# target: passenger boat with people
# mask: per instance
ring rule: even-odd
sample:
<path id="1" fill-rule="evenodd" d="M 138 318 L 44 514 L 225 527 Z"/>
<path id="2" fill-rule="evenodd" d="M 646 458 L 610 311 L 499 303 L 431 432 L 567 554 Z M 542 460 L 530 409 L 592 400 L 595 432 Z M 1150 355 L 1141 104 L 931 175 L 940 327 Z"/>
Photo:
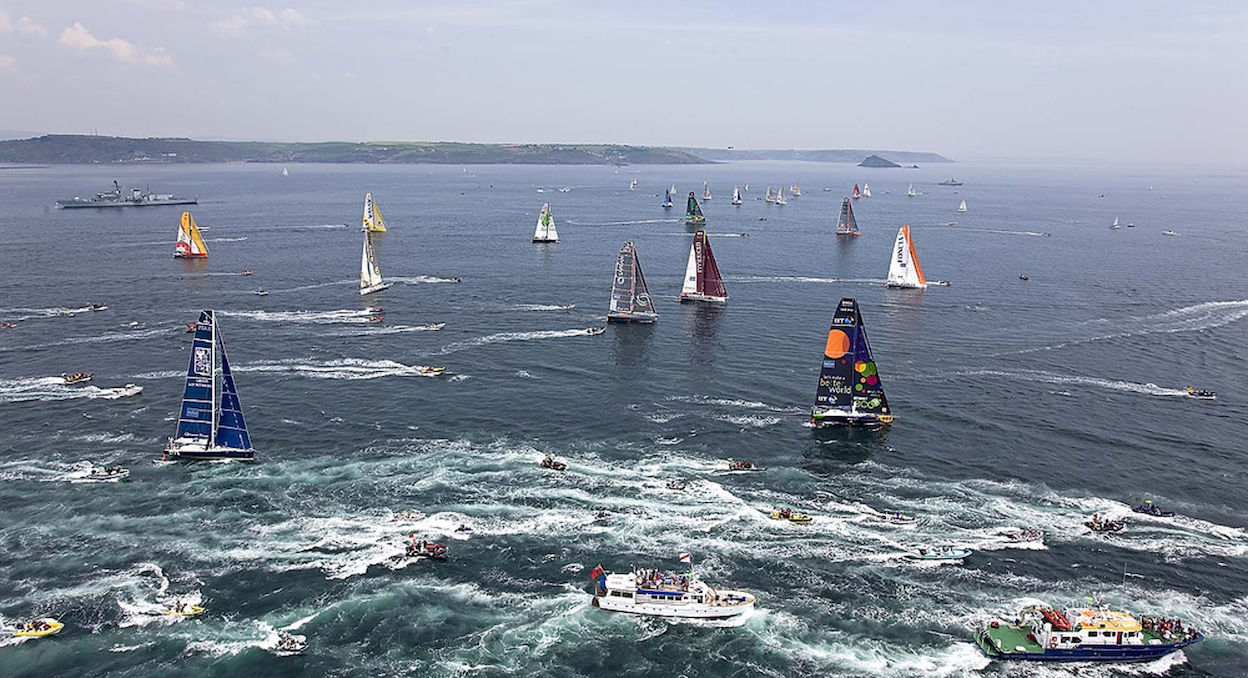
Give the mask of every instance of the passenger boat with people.
<path id="1" fill-rule="evenodd" d="M 1194 399 L 1215 400 L 1216 398 L 1216 392 L 1213 391 L 1196 389 L 1192 386 L 1188 386 L 1183 390 L 1186 396 Z"/>
<path id="2" fill-rule="evenodd" d="M 786 520 L 795 524 L 804 525 L 811 523 L 813 519 L 810 515 L 793 511 L 791 508 L 773 508 L 769 516 L 772 520 Z"/>
<path id="3" fill-rule="evenodd" d="M 606 326 L 593 326 L 585 328 L 586 335 L 590 336 L 594 336 L 604 334 L 606 330 Z"/>
<path id="4" fill-rule="evenodd" d="M 1042 542 L 1044 537 L 1044 532 L 1036 529 L 1028 528 L 1024 529 L 1012 529 L 1004 534 L 1005 538 L 1012 543 L 1027 543 Z"/>
<path id="5" fill-rule="evenodd" d="M 276 645 L 270 649 L 271 653 L 279 657 L 284 657 L 298 655 L 302 654 L 308 647 L 308 642 L 305 636 L 292 634 L 283 631 L 279 633 L 279 639 Z"/>
<path id="6" fill-rule="evenodd" d="M 1090 520 L 1084 522 L 1084 525 L 1094 532 L 1099 533 L 1114 533 L 1123 531 L 1126 527 L 1126 519 L 1121 519 L 1101 518 L 1098 514 L 1094 514 Z"/>
<path id="7" fill-rule="evenodd" d="M 448 547 L 444 544 L 436 543 L 425 540 L 416 540 L 415 535 L 411 534 L 409 537 L 411 541 L 407 545 L 405 551 L 406 558 L 446 559 L 448 552 Z"/>
<path id="8" fill-rule="evenodd" d="M 417 373 L 423 376 L 440 376 L 444 374 L 446 369 L 444 366 L 419 366 L 417 369 Z"/>
<path id="9" fill-rule="evenodd" d="M 30 620 L 22 623 L 12 630 L 12 635 L 16 637 L 26 637 L 41 638 L 57 634 L 64 628 L 64 624 L 53 618 L 46 617 Z"/>
<path id="10" fill-rule="evenodd" d="M 1152 502 L 1152 500 L 1146 500 L 1143 504 L 1132 507 L 1132 511 L 1136 513 L 1166 518 L 1175 516 L 1175 511 L 1164 510 Z"/>
<path id="11" fill-rule="evenodd" d="M 555 459 L 555 458 L 548 454 L 540 461 L 540 466 L 547 469 L 559 471 L 564 471 L 568 467 L 566 463 Z"/>
<path id="12" fill-rule="evenodd" d="M 76 372 L 74 373 L 62 373 L 61 376 L 65 384 L 72 384 L 85 383 L 91 381 L 93 374 L 88 372 Z"/>
<path id="13" fill-rule="evenodd" d="M 101 467 L 93 465 L 89 470 L 84 480 L 96 482 L 105 482 L 122 480 L 128 477 L 130 473 L 128 469 L 120 466 Z"/>
<path id="14" fill-rule="evenodd" d="M 729 471 L 763 471 L 767 469 L 759 467 L 749 461 L 743 460 L 737 460 L 729 459 Z"/>
<path id="15" fill-rule="evenodd" d="M 1179 619 L 1137 618 L 1126 612 L 1100 608 L 1072 608 L 1062 612 L 1048 606 L 1030 606 L 1021 611 L 1013 623 L 1002 620 L 992 620 L 976 634 L 975 640 L 985 654 L 994 659 L 1067 662 L 1079 661 L 1134 662 L 1156 659 L 1203 640 L 1205 636 Z"/>
<path id="16" fill-rule="evenodd" d="M 681 554 L 679 561 L 691 565 L 687 573 L 663 572 L 656 569 L 639 569 L 632 572 L 617 574 L 606 572 L 600 564 L 592 570 L 590 576 L 594 583 L 593 605 L 604 610 L 660 617 L 711 620 L 729 619 L 751 612 L 756 604 L 756 596 L 748 591 L 713 588 L 694 574 L 690 554 Z"/>
<path id="17" fill-rule="evenodd" d="M 895 511 L 882 517 L 882 520 L 887 523 L 894 525 L 912 525 L 917 523 L 917 518 L 912 516 L 906 515 L 899 511 Z"/>
<path id="18" fill-rule="evenodd" d="M 917 551 L 907 555 L 911 559 L 921 561 L 960 561 L 973 555 L 973 551 L 967 548 L 947 545 L 932 547 L 922 547 L 917 549 Z"/>
<path id="19" fill-rule="evenodd" d="M 196 616 L 206 611 L 206 607 L 190 604 L 179 599 L 172 608 L 161 614 L 168 616 L 180 616 L 187 617 Z"/>

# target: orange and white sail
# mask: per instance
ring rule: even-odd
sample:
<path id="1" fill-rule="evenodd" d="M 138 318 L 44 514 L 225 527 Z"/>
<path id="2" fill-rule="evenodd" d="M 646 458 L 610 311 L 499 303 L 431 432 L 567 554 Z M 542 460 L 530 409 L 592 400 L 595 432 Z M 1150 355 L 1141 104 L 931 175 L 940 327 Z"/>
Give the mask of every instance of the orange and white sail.
<path id="1" fill-rule="evenodd" d="M 899 230 L 895 244 L 886 282 L 888 287 L 902 288 L 923 289 L 927 287 L 927 282 L 918 259 L 908 225 L 903 225 Z"/>
<path id="2" fill-rule="evenodd" d="M 193 218 L 189 212 L 183 212 L 175 246 L 174 258 L 190 257 L 202 257 L 207 255 L 207 249 Z"/>
<path id="3" fill-rule="evenodd" d="M 366 194 L 364 202 L 364 209 L 362 223 L 362 230 L 373 232 L 383 232 L 387 231 L 385 223 L 370 192 Z"/>

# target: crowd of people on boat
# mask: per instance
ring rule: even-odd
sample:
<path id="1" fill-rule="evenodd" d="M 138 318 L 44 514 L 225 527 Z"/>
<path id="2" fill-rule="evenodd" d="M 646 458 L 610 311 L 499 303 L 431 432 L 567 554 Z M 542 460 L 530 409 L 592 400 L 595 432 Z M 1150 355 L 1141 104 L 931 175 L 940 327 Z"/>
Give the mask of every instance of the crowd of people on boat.
<path id="1" fill-rule="evenodd" d="M 687 591 L 693 578 L 688 574 L 666 573 L 658 569 L 641 569 L 636 571 L 635 576 L 638 588 L 657 589 L 677 589 L 683 591 Z"/>
<path id="2" fill-rule="evenodd" d="M 1180 618 L 1163 618 L 1159 619 L 1143 616 L 1139 619 L 1143 628 L 1160 636 L 1165 640 L 1170 641 L 1190 639 L 1197 635 L 1196 628 L 1185 626 Z"/>
<path id="3" fill-rule="evenodd" d="M 1094 513 L 1091 519 L 1084 524 L 1095 532 L 1114 532 L 1122 530 L 1126 525 L 1126 521 L 1122 519 L 1102 518 L 1098 513 Z"/>
<path id="4" fill-rule="evenodd" d="M 28 632 L 38 632 L 47 631 L 53 629 L 52 625 L 43 620 L 39 619 L 40 620 L 33 620 L 25 622 L 22 626 L 22 630 Z"/>

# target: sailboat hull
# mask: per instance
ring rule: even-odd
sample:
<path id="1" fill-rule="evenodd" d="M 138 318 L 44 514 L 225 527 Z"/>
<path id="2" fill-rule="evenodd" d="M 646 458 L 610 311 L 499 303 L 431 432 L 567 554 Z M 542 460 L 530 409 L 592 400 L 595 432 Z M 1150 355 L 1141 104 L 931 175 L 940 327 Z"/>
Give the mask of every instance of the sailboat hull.
<path id="1" fill-rule="evenodd" d="M 559 241 L 557 238 L 548 238 L 534 237 L 530 240 L 534 243 L 551 243 Z"/>
<path id="2" fill-rule="evenodd" d="M 657 319 L 657 314 L 641 313 L 620 313 L 612 312 L 607 315 L 607 322 L 624 323 L 630 323 L 653 324 Z"/>
<path id="3" fill-rule="evenodd" d="M 360 288 L 359 294 L 362 296 L 384 290 L 392 286 L 391 282 L 378 284 Z"/>
<path id="4" fill-rule="evenodd" d="M 891 289 L 925 289 L 929 286 L 926 284 L 911 284 L 892 282 L 887 282 L 884 287 Z"/>
<path id="5" fill-rule="evenodd" d="M 841 410 L 817 411 L 812 411 L 811 422 L 815 428 L 822 428 L 836 426 L 879 426 L 891 424 L 894 419 L 894 415 L 882 415 L 852 412 Z"/>
<path id="6" fill-rule="evenodd" d="M 169 456 L 193 460 L 233 460 L 254 461 L 255 449 L 240 449 L 215 446 L 205 446 L 200 443 L 180 443 L 173 441 L 164 449 Z"/>
<path id="7" fill-rule="evenodd" d="M 682 293 L 679 297 L 679 302 L 703 302 L 715 304 L 725 304 L 728 298 L 727 296 L 714 296 L 693 292 L 695 293 Z"/>

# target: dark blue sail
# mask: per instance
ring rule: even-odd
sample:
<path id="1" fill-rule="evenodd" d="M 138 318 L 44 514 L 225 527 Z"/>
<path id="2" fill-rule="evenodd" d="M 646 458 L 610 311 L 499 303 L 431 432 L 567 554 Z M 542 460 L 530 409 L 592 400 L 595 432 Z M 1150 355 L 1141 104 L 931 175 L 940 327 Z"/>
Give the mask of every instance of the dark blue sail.
<path id="1" fill-rule="evenodd" d="M 189 361 L 180 413 L 175 433 L 175 438 L 201 438 L 206 441 L 212 438 L 213 406 L 213 382 L 214 323 L 212 311 L 204 310 L 196 325 Z"/>
<path id="2" fill-rule="evenodd" d="M 828 408 L 845 411 L 850 418 L 875 415 L 882 421 L 891 419 L 891 413 L 856 300 L 846 297 L 840 303 L 835 313 L 826 341 L 817 390 L 815 409 Z"/>
<path id="3" fill-rule="evenodd" d="M 221 343 L 222 390 L 215 442 L 218 447 L 245 450 L 251 450 L 251 440 L 244 419 L 238 394 L 235 386 L 223 343 Z"/>

